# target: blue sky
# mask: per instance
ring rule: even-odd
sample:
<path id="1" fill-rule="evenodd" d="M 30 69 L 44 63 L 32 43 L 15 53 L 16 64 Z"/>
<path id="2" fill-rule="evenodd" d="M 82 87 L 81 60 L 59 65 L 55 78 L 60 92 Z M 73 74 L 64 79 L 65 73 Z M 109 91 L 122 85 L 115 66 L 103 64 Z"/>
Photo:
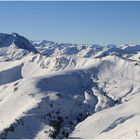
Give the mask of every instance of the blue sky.
<path id="1" fill-rule="evenodd" d="M 10 33 L 15 32 L 25 36 L 30 39 L 35 40 L 39 40 L 44 39 L 61 42 L 79 43 L 100 44 L 107 44 L 109 43 L 122 44 L 126 43 L 131 44 L 140 44 L 140 2 L 80 2 L 69 2 L 64 2 L 0 2 L 0 32 Z"/>

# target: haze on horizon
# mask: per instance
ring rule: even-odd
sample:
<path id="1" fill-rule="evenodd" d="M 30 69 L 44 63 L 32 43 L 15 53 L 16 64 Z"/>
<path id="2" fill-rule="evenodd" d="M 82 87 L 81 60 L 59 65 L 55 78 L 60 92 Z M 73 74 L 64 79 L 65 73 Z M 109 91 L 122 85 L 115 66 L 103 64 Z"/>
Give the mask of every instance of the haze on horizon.
<path id="1" fill-rule="evenodd" d="M 0 24 L 1 32 L 8 33 L 16 32 L 27 37 L 32 40 L 41 40 L 45 39 L 60 42 L 78 43 L 99 44 L 140 44 L 140 40 L 139 37 L 140 31 L 139 27 L 140 23 L 140 2 L 120 2 L 122 1 L 116 2 L 77 2 L 46 2 L 21 2 L 15 1 L 17 2 L 0 2 L 0 12 L 1 22 Z"/>

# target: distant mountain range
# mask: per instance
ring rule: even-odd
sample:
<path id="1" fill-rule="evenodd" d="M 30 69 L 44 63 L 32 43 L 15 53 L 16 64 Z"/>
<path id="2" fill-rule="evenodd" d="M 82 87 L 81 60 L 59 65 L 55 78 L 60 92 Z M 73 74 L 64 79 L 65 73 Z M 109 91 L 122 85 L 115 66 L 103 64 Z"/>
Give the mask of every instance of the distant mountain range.
<path id="1" fill-rule="evenodd" d="M 140 55 L 140 45 L 123 45 L 119 46 L 115 45 L 109 45 L 105 46 L 81 44 L 59 43 L 45 40 L 41 41 L 30 41 L 24 37 L 16 33 L 8 34 L 0 33 L 0 138 L 18 139 L 25 138 L 23 139 L 41 138 L 45 139 L 52 138 L 81 138 L 85 139 L 102 138 L 112 139 L 117 138 L 140 138 L 140 112 L 139 108 L 140 104 Z"/>

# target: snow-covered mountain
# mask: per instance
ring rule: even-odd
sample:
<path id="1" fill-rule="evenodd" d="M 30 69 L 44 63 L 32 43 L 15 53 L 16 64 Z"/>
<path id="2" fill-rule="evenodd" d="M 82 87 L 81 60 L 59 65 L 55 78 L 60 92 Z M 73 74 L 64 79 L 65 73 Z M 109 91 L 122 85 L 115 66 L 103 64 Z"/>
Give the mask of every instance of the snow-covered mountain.
<path id="1" fill-rule="evenodd" d="M 120 46 L 112 45 L 103 46 L 97 45 L 58 43 L 51 41 L 31 41 L 15 33 L 11 34 L 0 34 L 0 138 L 80 138 L 140 138 L 140 112 L 139 108 L 140 92 L 140 45 L 124 45 Z"/>
<path id="2" fill-rule="evenodd" d="M 0 33 L 0 61 L 12 60 L 13 59 L 18 59 L 22 58 L 22 57 L 27 55 L 29 52 L 38 53 L 37 49 L 31 44 L 29 40 L 24 37 L 19 35 L 16 33 L 9 34 L 1 33 Z"/>

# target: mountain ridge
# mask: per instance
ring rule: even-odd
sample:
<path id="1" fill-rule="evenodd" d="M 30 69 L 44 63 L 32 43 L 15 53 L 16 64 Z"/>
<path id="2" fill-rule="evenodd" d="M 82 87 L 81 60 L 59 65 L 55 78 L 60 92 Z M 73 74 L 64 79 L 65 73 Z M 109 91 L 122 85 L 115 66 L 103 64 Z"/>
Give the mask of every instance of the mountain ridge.
<path id="1" fill-rule="evenodd" d="M 55 43 L 47 41 L 39 42 L 25 41 L 26 39 L 15 33 L 7 35 L 0 34 L 0 42 L 5 43 L 5 47 L 0 46 L 0 127 L 0 138 L 31 138 L 46 138 L 44 139 L 65 138 L 139 138 L 140 125 L 137 126 L 135 120 L 139 124 L 139 116 L 140 112 L 138 108 L 140 95 L 140 88 L 139 84 L 140 80 L 139 76 L 140 70 L 140 53 L 139 46 L 133 45 L 118 46 L 110 45 L 105 47 L 98 45 L 84 45 L 64 43 Z M 35 48 L 35 53 L 25 48 L 29 47 L 31 49 L 29 44 Z M 13 38 L 19 40 L 12 44 Z M 6 39 L 5 36 L 9 36 Z M 136 135 L 135 130 L 138 134 Z"/>

